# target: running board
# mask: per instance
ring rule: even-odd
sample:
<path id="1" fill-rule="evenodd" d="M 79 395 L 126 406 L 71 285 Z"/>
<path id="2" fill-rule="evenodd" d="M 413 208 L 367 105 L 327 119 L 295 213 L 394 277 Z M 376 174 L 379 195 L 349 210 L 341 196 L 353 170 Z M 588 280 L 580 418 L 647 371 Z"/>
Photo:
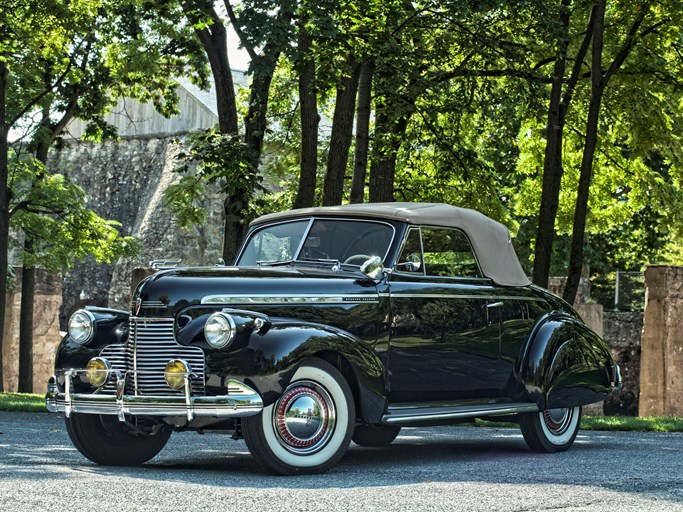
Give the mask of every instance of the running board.
<path id="1" fill-rule="evenodd" d="M 415 422 L 436 421 L 464 418 L 472 418 L 490 416 L 503 416 L 521 413 L 538 412 L 538 405 L 529 403 L 508 403 L 504 404 L 486 404 L 451 406 L 418 406 L 414 405 L 406 406 L 388 406 L 388 412 L 382 417 L 382 424 L 407 424 Z"/>

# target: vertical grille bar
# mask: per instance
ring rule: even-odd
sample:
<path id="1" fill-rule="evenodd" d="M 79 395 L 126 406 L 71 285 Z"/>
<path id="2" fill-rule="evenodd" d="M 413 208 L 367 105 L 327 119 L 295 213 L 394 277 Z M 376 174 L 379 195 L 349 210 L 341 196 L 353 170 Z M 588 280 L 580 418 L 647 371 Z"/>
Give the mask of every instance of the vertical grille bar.
<path id="1" fill-rule="evenodd" d="M 130 317 L 129 339 L 125 345 L 111 345 L 104 348 L 100 355 L 111 362 L 113 370 L 128 372 L 126 393 L 138 396 L 183 395 L 183 390 L 174 390 L 167 385 L 164 378 L 164 370 L 166 363 L 172 359 L 183 359 L 189 363 L 194 374 L 191 379 L 193 395 L 205 395 L 205 357 L 202 348 L 184 346 L 177 344 L 174 337 L 174 324 L 172 318 Z M 109 382 L 102 389 L 102 394 L 115 394 L 114 382 Z"/>

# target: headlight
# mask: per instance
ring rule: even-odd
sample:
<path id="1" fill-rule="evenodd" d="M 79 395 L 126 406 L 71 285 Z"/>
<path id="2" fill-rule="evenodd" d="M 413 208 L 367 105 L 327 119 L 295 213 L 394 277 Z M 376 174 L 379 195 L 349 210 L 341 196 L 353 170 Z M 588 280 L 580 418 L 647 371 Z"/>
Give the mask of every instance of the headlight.
<path id="1" fill-rule="evenodd" d="M 93 386 L 98 388 L 104 385 L 107 381 L 109 377 L 111 369 L 111 364 L 106 359 L 99 357 L 94 357 L 86 364 L 86 379 Z"/>
<path id="2" fill-rule="evenodd" d="M 169 387 L 177 390 L 183 388 L 185 383 L 185 374 L 191 374 L 191 368 L 189 364 L 182 360 L 176 359 L 168 362 L 165 367 L 164 374 L 165 380 Z"/>
<path id="3" fill-rule="evenodd" d="M 222 348 L 229 344 L 233 339 L 235 335 L 235 323 L 233 319 L 230 315 L 223 313 L 213 313 L 207 320 L 204 327 L 205 338 L 210 345 L 215 348 Z"/>
<path id="4" fill-rule="evenodd" d="M 94 332 L 94 324 L 95 318 L 93 314 L 86 310 L 78 310 L 70 317 L 68 324 L 68 333 L 74 341 L 80 344 L 86 344 L 92 339 Z"/>

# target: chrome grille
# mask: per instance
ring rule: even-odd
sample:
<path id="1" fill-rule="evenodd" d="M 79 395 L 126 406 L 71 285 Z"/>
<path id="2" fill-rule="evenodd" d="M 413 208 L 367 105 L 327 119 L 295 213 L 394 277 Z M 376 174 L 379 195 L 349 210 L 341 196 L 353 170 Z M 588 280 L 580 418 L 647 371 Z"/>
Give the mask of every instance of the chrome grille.
<path id="1" fill-rule="evenodd" d="M 129 372 L 126 384 L 126 393 L 137 395 L 174 395 L 183 394 L 182 390 L 174 390 L 167 385 L 164 378 L 164 366 L 172 359 L 182 359 L 189 363 L 195 375 L 191 379 L 193 395 L 205 395 L 204 352 L 198 347 L 190 347 L 177 344 L 174 338 L 174 323 L 172 318 L 155 318 L 131 317 L 128 340 L 125 345 L 111 345 L 104 348 L 100 355 L 110 361 L 113 370 Z M 111 380 L 102 389 L 102 394 L 115 394 L 115 383 Z"/>

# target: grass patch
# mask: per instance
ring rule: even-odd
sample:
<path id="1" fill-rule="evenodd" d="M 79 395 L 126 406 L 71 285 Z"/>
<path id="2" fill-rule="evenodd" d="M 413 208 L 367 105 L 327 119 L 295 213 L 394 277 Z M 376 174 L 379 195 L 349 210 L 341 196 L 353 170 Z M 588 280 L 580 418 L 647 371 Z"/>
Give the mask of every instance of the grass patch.
<path id="1" fill-rule="evenodd" d="M 624 431 L 647 432 L 683 432 L 683 418 L 669 417 L 646 417 L 612 416 L 599 417 L 593 416 L 586 416 L 581 419 L 580 429 L 584 430 L 603 431 Z M 473 425 L 477 427 L 509 427 L 518 428 L 518 424 L 503 422 L 495 422 L 477 419 Z"/>
<path id="2" fill-rule="evenodd" d="M 614 431 L 663 432 L 683 432 L 683 418 L 671 417 L 635 417 L 617 416 L 595 417 L 588 416 L 581 419 L 581 429 L 588 430 Z"/>
<path id="3" fill-rule="evenodd" d="M 0 393 L 0 411 L 27 412 L 46 412 L 45 399 L 44 395 L 17 393 Z"/>

